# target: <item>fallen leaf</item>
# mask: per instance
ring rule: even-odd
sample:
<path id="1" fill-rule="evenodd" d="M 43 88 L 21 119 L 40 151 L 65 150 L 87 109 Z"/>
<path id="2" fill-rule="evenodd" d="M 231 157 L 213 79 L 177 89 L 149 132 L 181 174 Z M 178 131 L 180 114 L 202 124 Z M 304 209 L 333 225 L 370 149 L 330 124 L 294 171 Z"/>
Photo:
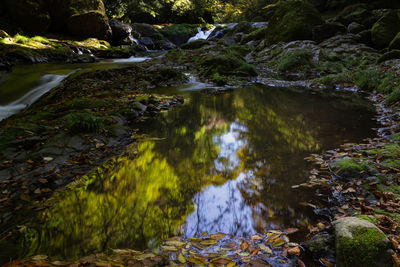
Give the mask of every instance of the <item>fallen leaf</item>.
<path id="1" fill-rule="evenodd" d="M 334 267 L 335 265 L 324 258 L 320 258 L 320 261 L 326 265 L 324 266 L 330 267 Z"/>
<path id="2" fill-rule="evenodd" d="M 292 234 L 297 232 L 300 230 L 297 228 L 287 228 L 289 229 L 285 229 L 284 232 L 289 235 L 290 234 Z"/>
<path id="3" fill-rule="evenodd" d="M 200 242 L 201 245 L 208 246 L 214 245 L 218 243 L 218 241 L 216 240 L 204 240 Z"/>
<path id="4" fill-rule="evenodd" d="M 297 264 L 298 262 L 299 267 L 306 267 L 305 263 L 301 260 L 299 259 L 297 259 Z"/>
<path id="5" fill-rule="evenodd" d="M 217 233 L 215 234 L 211 234 L 210 237 L 211 239 L 218 240 L 222 239 L 227 235 L 222 233 Z"/>
<path id="6" fill-rule="evenodd" d="M 269 254 L 272 254 L 272 250 L 268 247 L 261 243 L 257 245 L 261 248 L 261 249 Z"/>
<path id="7" fill-rule="evenodd" d="M 179 263 L 180 261 L 182 264 L 186 263 L 186 259 L 181 252 L 178 256 Z"/>
<path id="8" fill-rule="evenodd" d="M 242 251 L 246 251 L 249 247 L 249 244 L 246 242 L 242 242 L 240 246 L 240 248 Z"/>
<path id="9" fill-rule="evenodd" d="M 259 235 L 253 235 L 252 237 L 251 235 L 251 240 L 261 240 L 264 238 Z"/>
<path id="10" fill-rule="evenodd" d="M 287 251 L 290 257 L 291 256 L 300 256 L 301 252 L 301 251 L 299 247 L 291 247 L 293 248 L 289 248 Z"/>

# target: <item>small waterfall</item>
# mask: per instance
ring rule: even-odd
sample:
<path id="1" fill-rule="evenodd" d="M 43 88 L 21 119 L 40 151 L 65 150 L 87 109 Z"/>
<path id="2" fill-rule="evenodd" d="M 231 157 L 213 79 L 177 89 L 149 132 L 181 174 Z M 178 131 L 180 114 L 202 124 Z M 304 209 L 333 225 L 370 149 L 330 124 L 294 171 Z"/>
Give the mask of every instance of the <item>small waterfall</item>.
<path id="1" fill-rule="evenodd" d="M 129 37 L 131 41 L 132 41 L 137 45 L 139 45 L 139 41 L 135 38 L 134 39 L 133 35 L 129 35 L 131 36 Z"/>
<path id="2" fill-rule="evenodd" d="M 207 39 L 208 37 L 215 28 L 216 27 L 213 27 L 210 29 L 206 31 L 202 31 L 200 27 L 198 29 L 198 33 L 194 36 L 190 38 L 187 42 L 188 43 L 189 43 L 196 40 L 201 39 Z"/>
<path id="3" fill-rule="evenodd" d="M 76 71 L 73 71 L 66 75 L 61 75 L 49 74 L 43 75 L 39 81 L 39 85 L 38 85 L 23 96 L 17 100 L 9 104 L 4 106 L 0 106 L 0 121 L 12 115 L 25 108 L 33 103 L 43 95 L 61 83 L 64 79 Z"/>

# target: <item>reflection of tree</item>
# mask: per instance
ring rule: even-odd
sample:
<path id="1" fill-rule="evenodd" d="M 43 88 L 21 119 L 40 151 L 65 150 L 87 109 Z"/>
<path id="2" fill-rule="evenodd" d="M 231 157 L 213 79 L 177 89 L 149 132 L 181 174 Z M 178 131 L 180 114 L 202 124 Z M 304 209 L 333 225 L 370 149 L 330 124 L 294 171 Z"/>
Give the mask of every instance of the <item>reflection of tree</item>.
<path id="1" fill-rule="evenodd" d="M 42 252 L 49 255 L 72 256 L 84 255 L 110 248 L 125 247 L 141 249 L 158 240 L 173 235 L 189 214 L 196 210 L 189 218 L 195 216 L 194 225 L 190 225 L 191 233 L 199 235 L 204 231 L 223 231 L 243 235 L 255 230 L 261 232 L 266 229 L 293 225 L 310 217 L 305 208 L 299 206 L 302 196 L 293 192 L 290 187 L 305 176 L 306 164 L 303 159 L 309 152 L 316 151 L 332 143 L 330 138 L 337 137 L 339 128 L 353 129 L 354 120 L 343 120 L 343 116 L 351 116 L 346 108 L 337 115 L 340 119 L 336 121 L 331 118 L 332 108 L 318 97 L 303 96 L 283 90 L 259 87 L 239 89 L 232 93 L 210 98 L 196 93 L 191 95 L 190 103 L 175 109 L 152 123 L 152 136 L 162 137 L 166 140 L 154 142 L 146 141 L 139 145 L 137 157 L 132 159 L 128 156 L 114 158 L 111 163 L 98 169 L 80 189 L 64 196 L 58 204 L 48 211 L 42 225 L 24 228 L 26 243 L 22 246 L 36 254 Z M 224 144 L 224 136 L 228 135 L 238 145 L 233 148 Z M 334 140 L 339 142 L 352 137 L 352 132 L 340 132 L 341 138 Z M 223 194 L 218 203 L 213 203 L 213 196 L 219 196 Z M 334 122 L 333 127 L 324 121 Z"/>

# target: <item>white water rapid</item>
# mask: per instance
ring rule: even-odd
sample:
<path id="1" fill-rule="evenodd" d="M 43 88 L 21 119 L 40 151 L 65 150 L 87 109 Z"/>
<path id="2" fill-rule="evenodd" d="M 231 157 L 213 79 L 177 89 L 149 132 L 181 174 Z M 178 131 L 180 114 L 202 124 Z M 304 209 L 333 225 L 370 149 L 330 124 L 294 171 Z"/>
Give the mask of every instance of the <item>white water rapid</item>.
<path id="1" fill-rule="evenodd" d="M 59 84 L 68 76 L 75 72 L 74 70 L 68 74 L 64 75 L 46 74 L 42 76 L 38 82 L 39 84 L 23 96 L 17 100 L 9 104 L 0 107 L 0 121 L 12 115 L 25 108 L 33 103 L 43 95 Z"/>
<path id="2" fill-rule="evenodd" d="M 215 28 L 216 27 L 213 27 L 210 29 L 206 31 L 202 31 L 200 27 L 198 29 L 198 33 L 194 36 L 192 37 L 187 41 L 188 43 L 199 39 L 207 39 L 208 37 L 212 32 Z"/>

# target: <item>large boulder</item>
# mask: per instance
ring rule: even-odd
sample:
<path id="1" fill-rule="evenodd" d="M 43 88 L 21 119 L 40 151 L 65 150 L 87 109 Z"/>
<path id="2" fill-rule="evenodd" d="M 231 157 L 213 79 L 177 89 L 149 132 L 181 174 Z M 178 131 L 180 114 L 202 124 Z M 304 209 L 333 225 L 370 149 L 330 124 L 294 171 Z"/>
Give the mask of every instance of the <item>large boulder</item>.
<path id="1" fill-rule="evenodd" d="M 45 33 L 49 29 L 51 22 L 50 16 L 49 12 L 47 8 L 47 4 L 45 0 L 38 0 L 34 1 L 24 0 L 5 0 L 5 7 L 8 16 L 10 17 L 14 24 L 18 25 L 24 31 L 31 34 L 41 34 Z"/>
<path id="2" fill-rule="evenodd" d="M 369 221 L 355 217 L 346 217 L 333 222 L 332 224 L 334 228 L 336 253 L 336 262 L 338 267 L 384 266 L 392 266 L 391 253 L 392 251 L 390 250 L 391 244 L 384 233 Z"/>
<path id="3" fill-rule="evenodd" d="M 395 37 L 400 30 L 400 19 L 397 11 L 393 10 L 389 10 L 373 25 L 371 34 L 372 40 L 373 45 L 378 49 L 383 49 L 389 46 L 391 42 Z"/>
<path id="4" fill-rule="evenodd" d="M 112 30 L 112 44 L 115 45 L 130 45 L 133 41 L 129 38 L 132 34 L 132 26 L 124 23 L 115 19 L 111 19 L 110 22 L 110 26 Z"/>
<path id="5" fill-rule="evenodd" d="M 310 4 L 305 1 L 297 0 L 290 0 L 286 1 L 280 1 L 275 5 L 271 5 L 266 11 L 266 17 L 270 16 L 265 38 L 268 44 L 274 44 L 282 41 L 284 42 L 288 42 L 296 40 L 308 40 L 312 39 L 312 29 L 316 26 L 324 23 L 324 22 L 317 10 Z"/>
<path id="6" fill-rule="evenodd" d="M 339 34 L 341 33 L 345 33 L 346 32 L 346 28 L 343 24 L 335 22 L 331 23 L 327 23 L 314 27 L 312 31 L 313 36 L 313 40 L 319 43 L 329 38 Z"/>
<path id="7" fill-rule="evenodd" d="M 104 3 L 100 0 L 53 0 L 50 8 L 52 19 L 52 29 L 55 31 L 64 31 L 73 35 L 84 37 L 95 37 L 101 39 L 110 39 L 112 33 L 107 16 L 106 17 Z"/>
<path id="8" fill-rule="evenodd" d="M 355 22 L 362 25 L 366 28 L 370 28 L 379 18 L 371 11 L 368 8 L 365 4 L 358 4 L 354 5 L 348 6 L 341 11 L 336 18 L 336 20 L 346 26 L 347 26 L 351 23 Z"/>

